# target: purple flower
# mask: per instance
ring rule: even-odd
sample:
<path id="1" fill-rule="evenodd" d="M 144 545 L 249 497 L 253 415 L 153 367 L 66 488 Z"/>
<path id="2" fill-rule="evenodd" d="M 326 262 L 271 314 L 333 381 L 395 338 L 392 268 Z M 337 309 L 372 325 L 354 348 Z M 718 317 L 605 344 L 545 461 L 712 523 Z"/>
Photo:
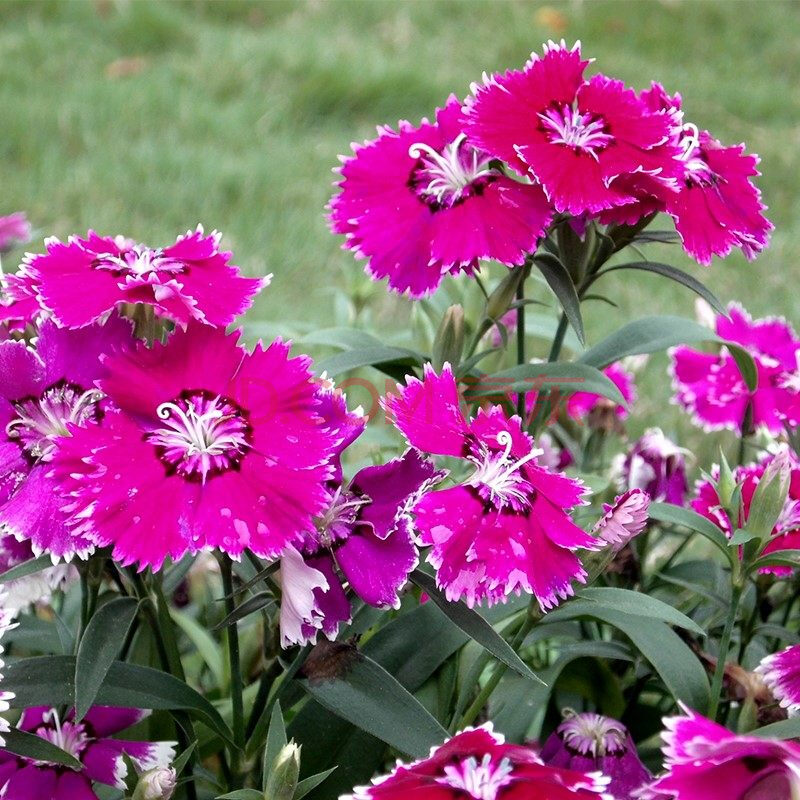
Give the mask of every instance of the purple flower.
<path id="1" fill-rule="evenodd" d="M 675 444 L 658 428 L 650 428 L 634 444 L 618 465 L 619 480 L 623 490 L 642 489 L 648 494 L 653 502 L 666 502 L 678 505 L 683 505 L 688 489 L 685 458 L 686 451 Z"/>
<path id="2" fill-rule="evenodd" d="M 55 590 L 64 588 L 65 584 L 77 578 L 77 571 L 69 564 L 59 564 L 33 574 L 13 580 L 5 584 L 5 591 L 2 607 L 16 613 L 34 604 L 48 601 Z M 35 554 L 29 540 L 18 541 L 13 535 L 8 534 L 0 537 L 0 576 L 8 570 L 34 558 Z"/>
<path id="3" fill-rule="evenodd" d="M 787 709 L 790 714 L 795 715 L 800 711 L 800 645 L 794 645 L 782 651 L 764 658 L 759 665 L 756 670 L 781 706 Z"/>
<path id="4" fill-rule="evenodd" d="M 329 484 L 330 500 L 324 513 L 317 518 L 315 528 L 305 533 L 303 543 L 284 552 L 281 564 L 282 605 L 281 624 L 283 647 L 316 640 L 318 631 L 333 639 L 341 623 L 350 620 L 350 604 L 344 590 L 344 583 L 367 604 L 381 608 L 399 607 L 399 592 L 418 562 L 410 511 L 421 495 L 445 475 L 413 449 L 409 449 L 402 457 L 360 470 L 348 485 L 340 479 Z M 327 418 L 347 419 L 343 399 L 329 397 Z M 357 417 L 343 426 L 351 431 L 344 441 L 348 443 L 363 429 L 363 417 Z M 334 457 L 337 463 L 342 449 L 341 444 Z"/>
<path id="5" fill-rule="evenodd" d="M 0 253 L 6 252 L 18 244 L 23 244 L 29 241 L 31 237 L 31 226 L 24 212 L 16 212 L 10 215 L 0 217 Z"/>
<path id="6" fill-rule="evenodd" d="M 105 413 L 106 403 L 94 382 L 104 373 L 100 356 L 132 343 L 132 328 L 129 322 L 114 316 L 101 326 L 93 325 L 80 330 L 60 329 L 49 320 L 41 323 L 35 349 L 17 341 L 0 341 L 0 372 L 3 376 L 0 392 L 0 533 L 29 541 L 34 554 L 49 553 L 55 562 L 61 559 L 70 560 L 73 556 L 86 557 L 93 549 L 93 544 L 86 538 L 71 531 L 61 507 L 63 497 L 50 472 L 60 439 L 76 429 L 95 425 Z"/>
<path id="7" fill-rule="evenodd" d="M 585 773 L 599 772 L 611 779 L 607 790 L 614 800 L 632 800 L 637 790 L 653 777 L 639 759 L 636 748 L 625 726 L 611 718 L 594 713 L 577 713 L 572 712 L 558 727 L 546 742 L 541 752 L 542 761 L 547 765 Z"/>
<path id="8" fill-rule="evenodd" d="M 787 800 L 798 796 L 800 790 L 800 746 L 792 742 L 775 741 L 748 735 L 739 735 L 681 705 L 683 715 L 665 719 L 664 752 L 666 763 L 666 773 L 655 781 L 642 796 L 662 800 Z"/>
<path id="9" fill-rule="evenodd" d="M 509 266 L 521 265 L 536 245 L 552 217 L 552 210 L 540 187 L 511 179 L 495 166 L 487 153 L 477 148 L 464 133 L 461 103 L 452 95 L 443 109 L 437 109 L 435 124 L 424 119 L 418 127 L 401 121 L 396 132 L 388 127 L 379 128 L 379 138 L 354 147 L 354 156 L 342 159 L 340 191 L 330 203 L 332 231 L 346 236 L 345 247 L 354 251 L 358 257 L 367 259 L 367 273 L 377 280 L 387 278 L 390 289 L 418 298 L 435 290 L 446 273 L 474 273 L 480 259 L 494 259 Z"/>
<path id="10" fill-rule="evenodd" d="M 640 489 L 633 489 L 616 497 L 613 504 L 604 504 L 604 515 L 598 522 L 593 530 L 594 534 L 617 550 L 621 549 L 643 530 L 647 523 L 650 498 L 646 492 Z"/>
<path id="11" fill-rule="evenodd" d="M 43 312 L 36 295 L 36 290 L 31 277 L 21 268 L 17 273 L 0 277 L 0 323 L 4 323 L 10 328 L 23 328 L 32 323 Z"/>
<path id="12" fill-rule="evenodd" d="M 174 743 L 162 742 L 156 743 L 115 739 L 113 735 L 136 724 L 145 718 L 149 712 L 137 709 L 93 706 L 81 722 L 76 722 L 72 709 L 62 719 L 55 708 L 33 707 L 25 710 L 18 726 L 21 730 L 35 735 L 57 746 L 81 762 L 83 769 L 80 773 L 69 768 L 18 756 L 0 748 L 0 796 L 12 800 L 98 800 L 92 786 L 92 781 L 125 791 L 127 769 L 125 756 L 131 759 L 141 771 L 169 765 L 174 757 Z"/>
<path id="13" fill-rule="evenodd" d="M 255 294 L 268 283 L 268 279 L 244 278 L 230 262 L 231 253 L 219 250 L 220 236 L 216 231 L 205 237 L 202 226 L 176 239 L 175 244 L 162 248 L 152 248 L 121 237 L 102 237 L 90 230 L 85 240 L 73 235 L 65 244 L 54 238 L 46 240 L 47 253 L 28 256 L 23 266 L 34 282 L 40 301 L 59 324 L 68 327 L 81 327 L 99 319 L 107 312 L 124 303 L 142 303 L 153 307 L 157 315 L 184 326 L 192 319 L 224 328 L 249 307 Z"/>

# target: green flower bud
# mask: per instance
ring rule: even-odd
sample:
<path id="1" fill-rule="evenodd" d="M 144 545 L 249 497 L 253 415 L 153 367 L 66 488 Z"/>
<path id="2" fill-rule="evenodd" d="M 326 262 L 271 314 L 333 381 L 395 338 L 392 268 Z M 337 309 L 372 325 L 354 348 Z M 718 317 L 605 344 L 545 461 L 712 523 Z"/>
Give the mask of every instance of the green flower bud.
<path id="1" fill-rule="evenodd" d="M 465 338 L 464 319 L 464 311 L 461 305 L 452 305 L 446 311 L 439 326 L 433 345 L 432 361 L 435 371 L 440 372 L 444 363 L 449 363 L 455 368 L 460 362 L 463 351 Z"/>
<path id="2" fill-rule="evenodd" d="M 267 779 L 265 793 L 265 800 L 292 800 L 297 786 L 300 768 L 300 752 L 301 748 L 292 741 L 283 747 L 274 760 Z"/>

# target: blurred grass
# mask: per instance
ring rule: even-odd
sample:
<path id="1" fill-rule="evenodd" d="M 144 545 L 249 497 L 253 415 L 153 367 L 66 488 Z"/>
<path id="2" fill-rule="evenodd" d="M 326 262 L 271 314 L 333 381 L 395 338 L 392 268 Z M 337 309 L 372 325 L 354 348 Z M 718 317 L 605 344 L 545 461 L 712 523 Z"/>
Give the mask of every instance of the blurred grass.
<path id="1" fill-rule="evenodd" d="M 199 222 L 222 231 L 239 264 L 252 274 L 275 273 L 273 285 L 258 302 L 251 320 L 333 323 L 330 287 L 357 284 L 361 268 L 327 231 L 323 211 L 331 189 L 331 169 L 352 141 L 372 136 L 376 124 L 427 115 L 453 91 L 462 96 L 482 72 L 518 66 L 548 38 L 582 39 L 585 53 L 597 57 L 597 67 L 642 88 L 653 78 L 682 93 L 687 116 L 728 143 L 744 141 L 763 157 L 761 186 L 777 228 L 771 249 L 752 266 L 737 255 L 704 271 L 675 248 L 652 254 L 704 278 L 723 300 L 738 298 L 755 314 L 779 313 L 800 322 L 797 282 L 800 277 L 800 194 L 797 189 L 800 161 L 800 5 L 793 2 L 707 2 L 676 0 L 657 2 L 383 2 L 251 2 L 131 1 L 0 2 L 0 157 L 3 167 L 0 214 L 24 208 L 42 234 L 62 236 L 92 228 L 160 244 Z M 607 278 L 604 290 L 620 304 L 619 312 L 597 303 L 586 309 L 590 343 L 628 319 L 647 313 L 692 313 L 692 295 L 653 276 Z M 667 404 L 669 385 L 658 360 L 642 383 L 639 423 L 689 428 Z M 408 303 L 384 301 L 379 293 L 380 327 L 406 325 Z"/>

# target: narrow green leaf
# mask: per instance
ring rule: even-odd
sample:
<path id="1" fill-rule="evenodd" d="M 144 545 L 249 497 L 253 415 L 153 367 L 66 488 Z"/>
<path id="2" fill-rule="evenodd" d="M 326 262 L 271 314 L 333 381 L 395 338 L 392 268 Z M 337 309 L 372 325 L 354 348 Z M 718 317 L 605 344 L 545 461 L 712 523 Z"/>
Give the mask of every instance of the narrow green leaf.
<path id="1" fill-rule="evenodd" d="M 198 742 L 194 741 L 173 761 L 172 766 L 178 775 L 184 770 L 197 746 Z"/>
<path id="2" fill-rule="evenodd" d="M 71 755 L 47 740 L 33 734 L 13 728 L 2 735 L 5 741 L 4 748 L 13 754 L 36 761 L 49 762 L 62 765 L 71 769 L 83 771 L 83 764 Z"/>
<path id="3" fill-rule="evenodd" d="M 672 695 L 693 708 L 707 708 L 710 689 L 705 669 L 689 646 L 665 623 L 653 619 L 640 617 L 601 607 L 599 605 L 591 611 L 591 616 L 613 626 L 625 634 L 658 674 Z"/>
<path id="4" fill-rule="evenodd" d="M 713 543 L 730 560 L 731 556 L 727 538 L 723 532 L 708 519 L 690 509 L 667 503 L 651 503 L 649 507 L 649 515 L 652 520 L 669 523 L 688 528 L 703 536 Z"/>
<path id="5" fill-rule="evenodd" d="M 249 615 L 269 606 L 275 602 L 274 597 L 268 592 L 262 591 L 244 601 L 226 616 L 221 622 L 214 626 L 213 630 L 218 631 L 233 625 Z"/>
<path id="6" fill-rule="evenodd" d="M 286 731 L 280 702 L 276 700 L 272 710 L 266 744 L 264 750 L 262 762 L 262 773 L 263 777 L 262 788 L 266 791 L 268 778 L 272 767 L 277 757 L 281 750 L 287 743 Z"/>
<path id="7" fill-rule="evenodd" d="M 757 386 L 757 372 L 752 357 L 738 345 L 727 342 L 706 327 L 692 320 L 669 315 L 645 317 L 627 324 L 580 356 L 579 361 L 601 368 L 615 362 L 628 355 L 651 353 L 667 349 L 678 344 L 688 344 L 700 342 L 714 342 L 727 346 L 736 361 L 742 375 L 751 391 Z"/>
<path id="8" fill-rule="evenodd" d="M 450 620 L 496 658 L 523 677 L 535 682 L 542 683 L 541 679 L 528 667 L 500 634 L 478 613 L 462 602 L 450 602 L 437 587 L 433 577 L 418 569 L 410 574 L 411 581 L 422 589 Z"/>
<path id="9" fill-rule="evenodd" d="M 796 568 L 800 568 L 800 550 L 794 549 L 773 551 L 764 555 L 753 564 L 754 569 L 758 569 L 766 567 L 778 566 Z"/>
<path id="10" fill-rule="evenodd" d="M 687 629 L 700 636 L 706 636 L 705 631 L 693 620 L 670 605 L 654 597 L 638 592 L 626 589 L 607 587 L 591 587 L 578 591 L 578 597 L 586 601 L 599 604 L 610 609 L 638 616 L 647 617 L 658 620 Z M 545 617 L 545 621 L 550 621 L 552 615 L 562 611 L 568 612 L 579 601 L 571 601 L 550 613 Z"/>
<path id="11" fill-rule="evenodd" d="M 599 395 L 625 407 L 626 402 L 619 389 L 606 375 L 594 367 L 578 362 L 547 362 L 549 363 L 523 364 L 482 377 L 465 392 L 465 397 L 469 399 L 500 394 L 513 394 L 551 390 L 562 396 L 578 392 L 587 392 Z"/>
<path id="12" fill-rule="evenodd" d="M 293 800 L 300 800 L 322 783 L 338 768 L 333 767 L 325 771 L 308 777 L 299 782 L 296 789 Z"/>
<path id="13" fill-rule="evenodd" d="M 793 739 L 800 738 L 800 717 L 789 718 L 751 731 L 750 735 L 756 736 L 761 738 L 779 740 Z"/>
<path id="14" fill-rule="evenodd" d="M 111 665 L 95 697 L 95 704 L 158 710 L 185 711 L 196 716 L 228 742 L 232 743 L 232 732 L 212 704 L 184 682 L 160 670 L 116 661 Z M 16 695 L 9 701 L 12 708 L 26 708 L 32 706 L 70 706 L 74 703 L 76 658 L 69 656 L 44 656 L 24 659 L 6 665 L 4 672 L 3 689 Z"/>
<path id="15" fill-rule="evenodd" d="M 301 682 L 306 691 L 324 707 L 405 754 L 418 758 L 426 756 L 432 747 L 442 743 L 447 737 L 447 732 L 411 694 L 387 671 L 361 653 L 356 653 L 352 662 L 341 676 L 324 679 L 305 680 Z"/>
<path id="16" fill-rule="evenodd" d="M 325 373 L 332 378 L 347 372 L 366 366 L 382 367 L 389 364 L 399 366 L 408 366 L 421 365 L 425 359 L 420 354 L 408 349 L 381 345 L 376 345 L 355 349 L 347 350 L 317 361 L 313 367 L 317 375 Z"/>
<path id="17" fill-rule="evenodd" d="M 36 573 L 53 566 L 52 560 L 49 554 L 43 554 L 38 557 L 29 560 L 15 566 L 0 575 L 0 584 L 4 584 Z"/>
<path id="18" fill-rule="evenodd" d="M 110 667 L 117 657 L 137 612 L 139 604 L 138 600 L 128 597 L 120 597 L 112 600 L 101 607 L 90 620 L 79 645 L 76 661 L 75 674 L 75 697 L 74 702 L 77 721 L 81 721 L 93 703 Z"/>
<path id="19" fill-rule="evenodd" d="M 217 797 L 217 800 L 264 800 L 264 796 L 263 793 L 253 789 L 240 789 Z"/>
<path id="20" fill-rule="evenodd" d="M 221 688 L 225 683 L 225 672 L 223 655 L 218 644 L 204 627 L 186 613 L 177 609 L 170 609 L 170 615 L 174 622 L 183 632 L 192 643 L 208 667 L 217 685 Z"/>
<path id="21" fill-rule="evenodd" d="M 566 268 L 556 256 L 543 252 L 534 259 L 535 264 L 542 274 L 559 301 L 567 317 L 581 344 L 585 344 L 585 333 L 580 308 L 580 301 L 574 284 Z"/>
<path id="22" fill-rule="evenodd" d="M 614 271 L 631 269 L 650 272 L 664 276 L 688 288 L 707 301 L 718 314 L 727 315 L 725 308 L 715 294 L 702 283 L 691 275 L 673 266 L 659 262 L 641 261 L 611 266 L 599 273 L 598 277 Z"/>

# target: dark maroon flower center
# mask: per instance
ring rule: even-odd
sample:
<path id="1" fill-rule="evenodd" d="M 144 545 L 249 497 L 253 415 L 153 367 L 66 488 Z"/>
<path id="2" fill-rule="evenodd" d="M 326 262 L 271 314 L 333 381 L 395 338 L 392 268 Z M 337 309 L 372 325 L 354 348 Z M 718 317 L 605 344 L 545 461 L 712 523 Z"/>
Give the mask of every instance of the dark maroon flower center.
<path id="1" fill-rule="evenodd" d="M 85 390 L 79 385 L 65 381 L 59 381 L 46 389 L 37 397 L 25 397 L 12 404 L 17 415 L 6 425 L 6 434 L 9 439 L 16 440 L 27 457 L 35 461 L 50 461 L 56 448 L 55 441 L 57 437 L 69 435 L 68 424 L 83 425 L 91 421 L 98 421 L 101 414 L 99 403 L 102 393 L 96 389 Z"/>
<path id="2" fill-rule="evenodd" d="M 599 152 L 607 148 L 614 140 L 604 119 L 598 115 L 587 112 L 582 112 L 568 104 L 561 107 L 554 106 L 538 114 L 543 131 L 551 143 L 571 148 L 577 153 L 584 153 L 596 159 Z"/>
<path id="3" fill-rule="evenodd" d="M 246 412 L 232 400 L 203 390 L 184 391 L 177 399 L 159 405 L 156 412 L 163 425 L 145 434 L 145 440 L 155 446 L 158 456 L 167 468 L 169 474 L 177 474 L 186 479 L 204 483 L 211 477 L 237 468 L 251 447 L 252 430 Z"/>
<path id="4" fill-rule="evenodd" d="M 434 210 L 438 210 L 450 208 L 483 191 L 485 187 L 496 179 L 497 173 L 490 165 L 491 158 L 477 149 L 465 144 L 465 134 L 461 134 L 449 144 L 438 150 L 425 143 L 415 143 L 409 149 L 409 155 L 417 160 L 409 180 L 409 185 L 419 198 Z"/>

